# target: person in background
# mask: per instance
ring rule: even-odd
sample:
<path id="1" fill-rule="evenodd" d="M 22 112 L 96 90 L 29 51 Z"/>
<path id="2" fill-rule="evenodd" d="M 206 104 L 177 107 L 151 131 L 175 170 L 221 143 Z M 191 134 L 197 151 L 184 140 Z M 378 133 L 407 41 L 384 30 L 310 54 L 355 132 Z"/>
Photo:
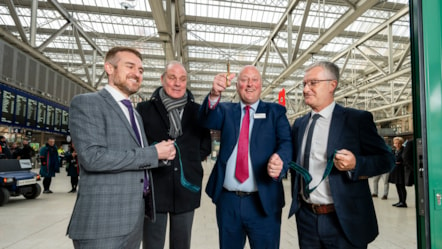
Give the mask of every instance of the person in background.
<path id="1" fill-rule="evenodd" d="M 389 187 L 389 172 L 386 173 L 372 177 L 373 185 L 372 197 L 374 197 L 374 198 L 378 197 L 378 192 L 379 186 L 378 188 L 379 182 L 379 181 L 381 178 L 384 184 L 383 189 L 384 191 L 381 199 L 383 200 L 387 200 L 388 199 Z"/>
<path id="2" fill-rule="evenodd" d="M 29 144 L 29 140 L 28 138 L 24 138 L 22 142 L 22 147 L 19 152 L 17 159 L 32 159 L 35 155 L 35 151 Z"/>
<path id="3" fill-rule="evenodd" d="M 277 249 L 280 245 L 280 233 L 282 209 L 285 204 L 282 180 L 287 172 L 289 163 L 292 157 L 292 142 L 290 136 L 290 125 L 286 116 L 286 109 L 281 105 L 260 100 L 262 89 L 262 81 L 261 74 L 255 66 L 249 65 L 241 68 L 236 85 L 236 90 L 240 99 L 240 103 L 220 102 L 221 95 L 236 74 L 221 73 L 215 76 L 211 91 L 205 99 L 200 109 L 199 115 L 202 125 L 207 128 L 221 131 L 220 150 L 206 187 L 206 192 L 212 199 L 216 206 L 216 214 L 219 233 L 220 249 L 244 248 L 247 237 L 252 249 L 264 248 L 269 249 Z"/>
<path id="4" fill-rule="evenodd" d="M 12 156 L 11 151 L 10 153 L 9 147 L 7 143 L 6 138 L 5 136 L 0 136 L 0 159 L 10 159 Z"/>
<path id="5" fill-rule="evenodd" d="M 181 152 L 171 163 L 171 167 L 163 167 L 151 170 L 154 180 L 156 211 L 156 222 L 145 219 L 143 237 L 143 249 L 163 249 L 165 241 L 167 224 L 169 218 L 169 249 L 191 249 L 191 234 L 194 215 L 194 210 L 200 206 L 201 193 L 200 189 L 202 184 L 203 170 L 201 162 L 210 154 L 211 148 L 210 130 L 200 127 L 197 117 L 200 105 L 194 102 L 193 94 L 187 88 L 187 73 L 183 65 L 177 61 L 170 61 L 166 66 L 161 78 L 162 87 L 156 89 L 149 100 L 138 104 L 137 109 L 142 118 L 147 139 L 150 144 L 169 139 L 174 140 L 176 148 Z M 183 177 L 188 182 L 196 186 L 198 190 L 189 189 L 183 182 Z"/>
<path id="6" fill-rule="evenodd" d="M 67 175 L 70 176 L 70 180 L 72 188 L 68 193 L 76 193 L 79 179 L 79 173 L 80 167 L 79 169 L 77 153 L 75 150 L 75 146 L 72 142 L 69 147 L 69 151 L 65 152 L 65 159 L 67 164 L 66 167 Z"/>
<path id="7" fill-rule="evenodd" d="M 414 141 L 413 139 L 406 141 L 402 157 L 403 155 L 404 167 L 405 185 L 408 186 L 413 186 L 414 184 L 414 156 L 415 146 Z"/>
<path id="8" fill-rule="evenodd" d="M 53 177 L 55 177 L 55 172 L 59 172 L 60 164 L 58 152 L 55 143 L 55 138 L 49 137 L 46 144 L 41 148 L 39 153 L 40 157 L 40 164 L 41 162 L 40 173 L 41 177 L 44 177 L 43 182 L 44 191 L 42 192 L 45 194 L 49 194 L 54 193 L 50 189 L 51 182 Z"/>
<path id="9" fill-rule="evenodd" d="M 9 147 L 11 155 L 11 159 L 16 159 L 18 158 L 20 149 L 17 142 L 12 142 L 14 143 L 11 143 Z"/>
<path id="10" fill-rule="evenodd" d="M 306 68 L 302 85 L 304 101 L 312 109 L 309 113 L 295 120 L 292 130 L 292 136 L 294 145 L 293 160 L 299 166 L 291 169 L 292 193 L 293 200 L 289 213 L 289 217 L 296 213 L 296 219 L 299 245 L 301 249 L 312 248 L 367 248 L 368 243 L 374 240 L 378 234 L 378 229 L 374 206 L 369 187 L 368 178 L 377 175 L 389 172 L 394 164 L 394 158 L 383 138 L 379 136 L 371 112 L 342 107 L 334 101 L 334 94 L 339 82 L 339 68 L 333 62 L 319 61 Z"/>
<path id="11" fill-rule="evenodd" d="M 176 152 L 172 140 L 160 141 L 154 145 L 149 145 L 146 138 L 142 121 L 140 115 L 134 110 L 129 97 L 140 89 L 143 79 L 143 69 L 141 53 L 133 48 L 125 47 L 114 47 L 107 52 L 104 62 L 104 69 L 108 79 L 108 84 L 102 89 L 96 92 L 77 95 L 72 99 L 69 110 L 69 129 L 77 154 L 80 170 L 81 187 L 77 191 L 77 198 L 68 228 L 67 233 L 72 240 L 76 249 L 96 248 L 115 249 L 140 249 L 143 227 L 144 215 L 148 215 L 151 219 L 155 219 L 154 191 L 152 184 L 153 179 L 150 170 L 159 166 L 159 160 L 173 160 Z"/>
<path id="12" fill-rule="evenodd" d="M 395 183 L 399 199 L 397 203 L 391 205 L 400 208 L 407 208 L 406 200 L 407 194 L 406 190 L 405 177 L 405 171 L 403 155 L 404 148 L 403 144 L 405 140 L 401 137 L 393 137 L 393 145 L 395 149 L 394 153 L 395 155 L 395 166 L 393 170 L 390 174 L 389 181 L 391 183 Z"/>

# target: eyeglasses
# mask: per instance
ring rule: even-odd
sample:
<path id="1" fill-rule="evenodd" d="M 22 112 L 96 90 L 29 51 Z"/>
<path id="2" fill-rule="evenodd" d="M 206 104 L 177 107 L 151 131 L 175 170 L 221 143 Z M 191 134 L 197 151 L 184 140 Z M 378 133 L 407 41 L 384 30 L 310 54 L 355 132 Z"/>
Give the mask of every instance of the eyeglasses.
<path id="1" fill-rule="evenodd" d="M 301 85 L 298 86 L 302 89 L 303 89 L 307 86 L 311 89 L 315 88 L 316 87 L 318 83 L 327 81 L 331 81 L 334 79 L 325 79 L 323 80 L 317 80 L 303 81 Z"/>

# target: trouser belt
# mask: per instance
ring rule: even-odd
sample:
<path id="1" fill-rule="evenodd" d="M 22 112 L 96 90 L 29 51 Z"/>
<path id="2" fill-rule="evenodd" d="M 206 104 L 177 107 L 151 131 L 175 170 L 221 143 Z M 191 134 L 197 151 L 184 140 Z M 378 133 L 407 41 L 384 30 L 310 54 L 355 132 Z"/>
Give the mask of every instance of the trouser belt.
<path id="1" fill-rule="evenodd" d="M 335 209 L 334 204 L 316 204 L 308 203 L 304 201 L 302 201 L 302 205 L 306 207 L 311 211 L 316 214 L 327 214 L 335 212 Z"/>
<path id="2" fill-rule="evenodd" d="M 232 191 L 225 189 L 224 190 L 226 191 L 234 194 L 240 197 L 243 197 L 252 195 L 258 192 L 254 191 L 256 192 L 252 192 L 236 191 Z"/>

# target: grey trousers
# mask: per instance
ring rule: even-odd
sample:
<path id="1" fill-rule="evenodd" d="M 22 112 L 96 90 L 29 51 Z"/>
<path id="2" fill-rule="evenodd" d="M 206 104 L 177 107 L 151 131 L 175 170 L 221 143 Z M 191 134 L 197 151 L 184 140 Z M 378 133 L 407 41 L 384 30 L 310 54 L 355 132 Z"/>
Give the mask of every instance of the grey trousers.
<path id="1" fill-rule="evenodd" d="M 372 177 L 373 181 L 373 189 L 372 194 L 374 194 L 378 195 L 378 188 L 379 180 L 382 178 L 384 185 L 383 189 L 384 191 L 383 196 L 388 196 L 389 188 L 389 180 L 388 182 L 389 177 L 389 173 L 384 173 L 384 174 Z"/>
<path id="2" fill-rule="evenodd" d="M 168 218 L 170 218 L 169 225 L 170 226 L 169 233 L 169 249 L 190 249 L 191 243 L 191 234 L 194 215 L 194 211 L 183 213 L 178 214 L 170 213 L 156 213 L 156 222 L 152 223 L 150 220 L 145 218 L 144 222 L 143 241 L 143 249 L 162 249 L 164 248 Z"/>
<path id="3" fill-rule="evenodd" d="M 126 236 L 114 237 L 104 238 L 100 239 L 80 240 L 73 240 L 73 244 L 75 249 L 139 249 L 140 247 L 142 237 L 143 219 L 140 219 L 134 230 Z"/>

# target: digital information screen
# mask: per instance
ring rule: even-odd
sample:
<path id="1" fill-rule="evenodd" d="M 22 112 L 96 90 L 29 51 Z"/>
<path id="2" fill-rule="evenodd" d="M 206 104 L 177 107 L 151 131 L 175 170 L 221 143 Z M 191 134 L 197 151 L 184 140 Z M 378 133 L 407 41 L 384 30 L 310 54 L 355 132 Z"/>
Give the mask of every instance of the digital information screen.
<path id="1" fill-rule="evenodd" d="M 0 124 L 2 124 L 16 128 L 27 128 L 31 129 L 42 130 L 59 133 L 66 134 L 68 133 L 68 125 L 69 117 L 68 108 L 59 104 L 28 93 L 3 84 L 0 81 L 0 102 L 1 106 L 0 119 Z"/>
<path id="2" fill-rule="evenodd" d="M 2 106 L 2 111 L 1 122 L 8 124 L 12 124 L 14 117 L 14 111 L 15 97 L 15 93 L 6 90 L 2 90 L 2 102 L 1 100 Z"/>

